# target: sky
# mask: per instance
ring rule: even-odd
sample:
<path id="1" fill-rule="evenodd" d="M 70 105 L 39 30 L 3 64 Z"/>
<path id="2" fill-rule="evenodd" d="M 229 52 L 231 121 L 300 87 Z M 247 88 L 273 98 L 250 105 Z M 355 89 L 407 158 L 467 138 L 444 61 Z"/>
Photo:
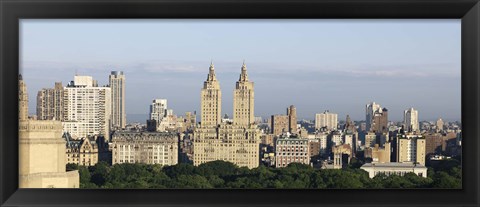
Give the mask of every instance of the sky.
<path id="1" fill-rule="evenodd" d="M 124 71 L 126 78 L 126 112 L 128 121 L 145 121 L 152 99 L 161 98 L 168 100 L 168 107 L 174 110 L 175 114 L 182 115 L 188 111 L 200 111 L 200 91 L 207 76 L 210 63 L 212 59 L 222 91 L 222 113 L 232 114 L 233 102 L 232 94 L 244 60 L 247 66 L 249 78 L 255 85 L 255 116 L 267 117 L 274 114 L 285 114 L 288 105 L 296 105 L 298 118 L 313 120 L 315 114 L 327 110 L 338 114 L 338 119 L 343 121 L 348 113 L 354 120 L 365 120 L 365 104 L 374 101 L 389 110 L 389 121 L 403 121 L 403 111 L 411 107 L 419 110 L 419 120 L 460 120 L 461 80 L 461 23 L 459 19 L 445 20 L 239 20 L 177 20 L 173 19 L 141 20 L 57 20 L 22 19 L 20 23 L 20 69 L 28 88 L 30 114 L 35 114 L 37 91 L 43 88 L 53 88 L 55 82 L 61 81 L 65 86 L 75 74 L 92 76 L 102 85 L 108 84 L 109 71 Z"/>

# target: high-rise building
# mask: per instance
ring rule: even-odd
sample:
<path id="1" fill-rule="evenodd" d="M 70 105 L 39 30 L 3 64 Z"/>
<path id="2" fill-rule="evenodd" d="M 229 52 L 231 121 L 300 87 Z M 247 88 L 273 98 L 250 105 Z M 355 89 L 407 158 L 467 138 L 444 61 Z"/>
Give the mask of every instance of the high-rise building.
<path id="1" fill-rule="evenodd" d="M 36 111 L 38 120 L 57 120 L 62 121 L 63 119 L 64 93 L 63 87 L 61 82 L 56 82 L 54 88 L 44 88 L 37 92 L 37 104 Z"/>
<path id="2" fill-rule="evenodd" d="M 332 113 L 331 113 L 327 110 L 322 113 L 318 114 L 315 115 L 315 127 L 317 130 L 322 128 L 326 128 L 328 130 L 335 130 L 337 129 L 338 121 L 338 114 Z"/>
<path id="3" fill-rule="evenodd" d="M 381 111 L 381 106 L 378 104 L 374 102 L 372 102 L 366 105 L 366 130 L 369 131 L 370 131 L 371 128 L 374 121 L 374 116 L 377 112 Z"/>
<path id="4" fill-rule="evenodd" d="M 426 151 L 425 153 L 426 147 L 426 141 L 424 136 L 411 134 L 399 134 L 397 137 L 397 162 L 409 162 L 418 163 L 425 166 Z"/>
<path id="5" fill-rule="evenodd" d="M 65 142 L 62 138 L 62 125 L 60 121 L 52 120 L 28 120 L 28 99 L 26 86 L 20 74 L 19 79 L 19 169 L 19 188 L 79 188 L 79 174 L 77 170 L 73 171 L 66 171 L 66 146 Z"/>
<path id="6" fill-rule="evenodd" d="M 367 131 L 376 132 L 388 132 L 388 111 L 386 108 L 382 108 L 378 103 L 373 102 L 366 105 L 366 129 Z"/>
<path id="7" fill-rule="evenodd" d="M 241 68 L 241 73 L 239 79 L 236 83 L 236 86 L 234 90 L 233 103 L 233 122 L 235 125 L 248 126 L 255 123 L 254 116 L 254 83 L 248 80 L 247 69 L 244 62 Z"/>
<path id="8" fill-rule="evenodd" d="M 199 126 L 195 129 L 193 143 L 193 164 L 198 165 L 208 162 L 218 160 L 228 161 L 241 167 L 256 168 L 260 163 L 259 153 L 260 139 L 260 132 L 254 122 L 254 84 L 248 80 L 248 78 L 245 64 L 242 65 L 240 77 L 236 85 L 234 92 L 234 117 L 233 122 L 227 121 L 222 123 L 221 110 L 221 92 L 219 83 L 216 78 L 213 63 L 211 63 L 208 76 L 201 91 L 201 121 Z"/>
<path id="9" fill-rule="evenodd" d="M 293 134 L 296 134 L 297 132 L 297 116 L 296 109 L 294 105 L 292 105 L 287 108 L 287 114 L 289 123 L 288 126 L 288 131 Z"/>
<path id="10" fill-rule="evenodd" d="M 209 68 L 209 73 L 203 87 L 201 91 L 201 113 L 200 117 L 201 121 L 201 126 L 208 127 L 216 126 L 221 123 L 221 111 L 222 107 L 221 102 L 222 96 L 219 82 L 216 78 L 214 66 L 212 62 Z"/>
<path id="11" fill-rule="evenodd" d="M 64 88 L 64 120 L 62 121 L 64 132 L 68 132 L 74 139 L 83 138 L 90 136 L 99 135 L 104 136 L 106 140 L 109 140 L 110 133 L 111 103 L 111 91 L 110 87 L 98 87 L 97 83 L 93 80 L 91 76 L 75 76 L 73 81 Z"/>
<path id="12" fill-rule="evenodd" d="M 419 126 L 418 115 L 418 111 L 413 108 L 411 108 L 404 111 L 404 118 L 405 130 L 408 132 L 419 132 Z"/>
<path id="13" fill-rule="evenodd" d="M 109 76 L 109 84 L 111 91 L 111 108 L 112 112 L 111 113 L 112 118 L 111 123 L 113 128 L 125 128 L 126 123 L 125 100 L 125 76 L 123 71 L 111 71 L 111 73 Z"/>
<path id="14" fill-rule="evenodd" d="M 151 105 L 150 106 L 150 120 L 155 120 L 159 123 L 166 115 L 167 105 L 167 100 L 165 99 L 154 99 Z"/>
<path id="15" fill-rule="evenodd" d="M 289 126 L 289 117 L 286 115 L 272 115 L 271 118 L 271 125 L 270 130 L 271 128 L 271 133 L 275 135 L 276 136 L 280 135 L 283 133 L 288 132 Z"/>

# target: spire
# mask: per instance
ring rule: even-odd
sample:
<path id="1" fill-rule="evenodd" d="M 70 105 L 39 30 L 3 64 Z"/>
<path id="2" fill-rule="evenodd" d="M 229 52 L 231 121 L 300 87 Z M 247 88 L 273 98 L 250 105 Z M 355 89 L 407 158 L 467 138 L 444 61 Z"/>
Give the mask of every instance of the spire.
<path id="1" fill-rule="evenodd" d="M 207 81 L 215 81 L 216 79 L 214 67 L 213 60 L 211 60 L 211 63 L 209 69 L 209 73 L 207 77 Z"/>
<path id="2" fill-rule="evenodd" d="M 241 72 L 240 76 L 239 81 L 245 82 L 248 81 L 247 68 L 245 64 L 245 60 L 244 60 L 241 68 Z"/>

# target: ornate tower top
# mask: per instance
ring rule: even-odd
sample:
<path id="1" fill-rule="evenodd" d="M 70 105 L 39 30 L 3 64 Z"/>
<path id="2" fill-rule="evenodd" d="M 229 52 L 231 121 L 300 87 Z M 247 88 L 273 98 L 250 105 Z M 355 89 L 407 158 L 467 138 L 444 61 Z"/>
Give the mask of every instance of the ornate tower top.
<path id="1" fill-rule="evenodd" d="M 209 73 L 207 77 L 207 81 L 216 81 L 216 79 L 214 67 L 213 61 L 212 60 L 209 68 Z"/>
<path id="2" fill-rule="evenodd" d="M 241 82 L 246 82 L 248 81 L 247 68 L 245 64 L 245 60 L 244 60 L 241 68 L 241 72 L 239 80 Z"/>

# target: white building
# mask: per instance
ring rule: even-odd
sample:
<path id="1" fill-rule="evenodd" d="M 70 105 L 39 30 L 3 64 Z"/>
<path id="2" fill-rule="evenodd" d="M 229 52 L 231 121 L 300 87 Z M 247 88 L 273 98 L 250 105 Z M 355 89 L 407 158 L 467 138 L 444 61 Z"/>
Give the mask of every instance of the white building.
<path id="1" fill-rule="evenodd" d="M 418 132 L 419 130 L 418 111 L 413 108 L 411 108 L 404 111 L 404 118 L 405 130 L 409 132 Z"/>
<path id="2" fill-rule="evenodd" d="M 111 71 L 111 74 L 109 76 L 109 84 L 111 91 L 111 104 L 112 126 L 115 128 L 125 128 L 126 124 L 125 100 L 125 76 L 122 71 Z"/>
<path id="3" fill-rule="evenodd" d="M 108 87 L 98 87 L 96 81 L 93 80 L 91 76 L 75 76 L 73 82 L 72 82 L 64 88 L 64 120 L 62 123 L 64 132 L 68 132 L 74 138 L 79 138 L 97 135 L 103 135 L 108 141 L 110 133 L 111 103 L 111 89 Z"/>
<path id="4" fill-rule="evenodd" d="M 409 163 L 397 163 L 394 162 L 390 163 L 366 163 L 359 168 L 368 172 L 370 178 L 372 178 L 380 174 L 384 174 L 388 176 L 391 175 L 398 175 L 402 176 L 406 174 L 411 172 L 416 174 L 418 176 L 426 178 L 427 176 L 427 169 L 425 166 L 417 164 Z"/>
<path id="5" fill-rule="evenodd" d="M 167 100 L 165 99 L 154 99 L 152 104 L 150 106 L 150 120 L 155 120 L 158 122 L 160 122 L 165 116 L 167 112 Z"/>
<path id="6" fill-rule="evenodd" d="M 343 143 L 342 134 L 340 132 L 336 131 L 334 132 L 332 132 L 330 136 L 331 137 L 331 141 L 334 147 L 335 146 L 342 145 Z"/>
<path id="7" fill-rule="evenodd" d="M 335 130 L 337 129 L 338 121 L 338 114 L 332 113 L 331 114 L 328 110 L 324 112 L 319 114 L 316 114 L 315 117 L 315 127 L 317 130 L 324 127 L 328 129 L 329 130 Z"/>

